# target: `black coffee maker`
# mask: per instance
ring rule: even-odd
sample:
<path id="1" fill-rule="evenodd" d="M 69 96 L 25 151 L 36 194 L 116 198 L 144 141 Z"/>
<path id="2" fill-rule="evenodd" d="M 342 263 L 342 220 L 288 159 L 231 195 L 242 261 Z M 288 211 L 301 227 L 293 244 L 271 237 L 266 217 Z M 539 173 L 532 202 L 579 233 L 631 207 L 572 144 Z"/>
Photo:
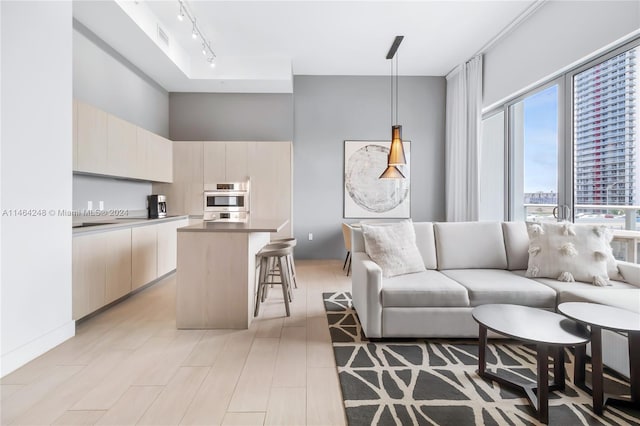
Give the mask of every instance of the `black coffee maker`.
<path id="1" fill-rule="evenodd" d="M 166 196 L 154 194 L 147 196 L 147 202 L 148 218 L 153 219 L 166 217 L 167 213 L 166 202 Z"/>

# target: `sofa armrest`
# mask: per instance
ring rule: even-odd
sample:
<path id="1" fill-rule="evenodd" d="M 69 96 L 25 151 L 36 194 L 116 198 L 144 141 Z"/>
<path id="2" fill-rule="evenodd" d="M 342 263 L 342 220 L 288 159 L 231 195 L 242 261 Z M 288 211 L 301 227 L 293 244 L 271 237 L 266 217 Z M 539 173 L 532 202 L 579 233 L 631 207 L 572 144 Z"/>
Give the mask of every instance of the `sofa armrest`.
<path id="1" fill-rule="evenodd" d="M 380 267 L 374 262 L 369 257 L 365 252 L 352 252 L 352 288 L 353 304 L 359 318 L 363 331 L 367 337 L 374 338 L 378 338 L 382 337 L 382 307 L 381 303 L 382 271 Z"/>
<path id="2" fill-rule="evenodd" d="M 625 282 L 640 288 L 640 264 L 633 263 L 621 261 L 617 261 L 617 265 L 620 272 L 624 278 Z"/>

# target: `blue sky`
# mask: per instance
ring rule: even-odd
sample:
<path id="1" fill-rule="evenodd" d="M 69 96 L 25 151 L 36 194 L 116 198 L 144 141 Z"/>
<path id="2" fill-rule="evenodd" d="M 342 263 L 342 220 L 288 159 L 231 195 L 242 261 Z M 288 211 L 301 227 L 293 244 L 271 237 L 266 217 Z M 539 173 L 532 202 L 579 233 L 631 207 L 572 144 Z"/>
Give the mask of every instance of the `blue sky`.
<path id="1" fill-rule="evenodd" d="M 557 192 L 557 174 L 558 166 L 557 162 L 558 114 L 558 86 L 553 86 L 524 99 L 524 138 L 525 142 L 524 155 L 524 192 L 551 191 Z"/>

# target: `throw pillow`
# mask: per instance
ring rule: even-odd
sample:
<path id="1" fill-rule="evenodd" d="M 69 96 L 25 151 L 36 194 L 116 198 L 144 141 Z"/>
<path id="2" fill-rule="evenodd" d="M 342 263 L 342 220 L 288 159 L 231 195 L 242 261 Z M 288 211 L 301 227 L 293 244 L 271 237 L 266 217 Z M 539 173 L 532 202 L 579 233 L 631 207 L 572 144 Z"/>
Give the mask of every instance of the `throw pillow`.
<path id="1" fill-rule="evenodd" d="M 384 277 L 390 277 L 405 274 L 425 271 L 424 262 L 416 244 L 415 232 L 413 224 L 411 220 L 401 221 L 401 222 L 386 224 L 370 224 L 362 223 L 362 229 L 365 246 L 365 251 L 373 261 L 380 266 Z"/>
<path id="2" fill-rule="evenodd" d="M 586 225 L 578 225 L 568 222 L 564 223 L 528 223 L 527 227 L 529 238 L 529 257 L 528 268 L 526 272 L 526 277 L 537 277 L 554 278 L 560 281 L 572 282 L 576 280 L 591 283 L 598 286 L 605 286 L 610 285 L 607 269 L 607 260 L 610 249 L 605 228 L 600 226 Z"/>

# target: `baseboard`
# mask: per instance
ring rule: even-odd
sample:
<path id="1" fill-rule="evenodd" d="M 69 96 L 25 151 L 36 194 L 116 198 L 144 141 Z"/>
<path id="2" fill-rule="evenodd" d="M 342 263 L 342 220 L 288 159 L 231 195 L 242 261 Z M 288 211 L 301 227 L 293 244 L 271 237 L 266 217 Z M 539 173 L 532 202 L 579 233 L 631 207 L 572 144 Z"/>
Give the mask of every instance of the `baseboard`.
<path id="1" fill-rule="evenodd" d="M 67 340 L 75 335 L 75 321 L 69 321 L 69 322 L 51 331 L 44 335 L 39 337 L 12 351 L 2 355 L 0 359 L 0 377 L 3 377 Z"/>

